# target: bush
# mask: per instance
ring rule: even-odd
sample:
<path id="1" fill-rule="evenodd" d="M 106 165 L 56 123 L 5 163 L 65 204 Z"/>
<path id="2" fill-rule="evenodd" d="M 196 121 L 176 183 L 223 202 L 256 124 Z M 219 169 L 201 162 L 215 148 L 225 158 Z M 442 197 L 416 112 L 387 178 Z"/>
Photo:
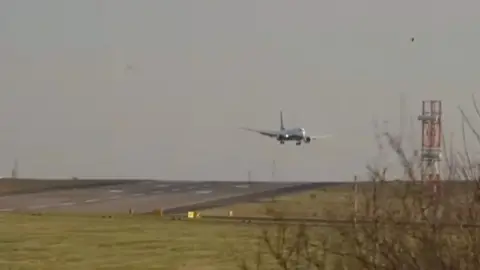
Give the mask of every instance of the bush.
<path id="1" fill-rule="evenodd" d="M 269 261 L 275 265 L 277 269 L 328 269 L 357 270 L 364 269 L 409 270 L 413 269 L 424 270 L 441 269 L 476 270 L 480 268 L 480 181 L 475 171 L 476 167 L 469 155 L 465 137 L 466 129 L 472 132 L 479 144 L 480 136 L 462 110 L 460 110 L 462 117 L 462 134 L 464 142 L 463 153 L 454 155 L 452 149 L 445 158 L 448 179 L 442 182 L 442 187 L 437 193 L 433 192 L 432 186 L 420 181 L 417 166 L 402 147 L 400 141 L 386 131 L 380 135 L 397 155 L 406 173 L 406 180 L 397 179 L 390 181 L 385 167 L 367 167 L 371 183 L 358 191 L 356 200 L 362 204 L 356 211 L 351 209 L 349 223 L 342 225 L 334 225 L 327 228 L 302 224 L 290 225 L 279 223 L 272 227 L 262 229 L 259 243 L 258 258 L 263 254 L 268 254 Z M 264 261 L 259 259 L 250 265 L 243 260 L 241 269 L 270 269 Z M 330 215 L 334 220 L 337 214 L 333 210 Z M 480 111 L 474 101 L 477 114 L 480 118 Z"/>

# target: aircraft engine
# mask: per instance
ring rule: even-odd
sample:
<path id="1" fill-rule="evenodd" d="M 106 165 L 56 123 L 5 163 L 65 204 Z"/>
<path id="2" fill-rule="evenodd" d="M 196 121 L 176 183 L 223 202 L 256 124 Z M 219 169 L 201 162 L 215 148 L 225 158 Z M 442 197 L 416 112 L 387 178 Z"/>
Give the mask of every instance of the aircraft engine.
<path id="1" fill-rule="evenodd" d="M 308 136 L 306 136 L 305 139 L 304 139 L 306 143 L 310 143 L 311 142 L 311 138 Z"/>

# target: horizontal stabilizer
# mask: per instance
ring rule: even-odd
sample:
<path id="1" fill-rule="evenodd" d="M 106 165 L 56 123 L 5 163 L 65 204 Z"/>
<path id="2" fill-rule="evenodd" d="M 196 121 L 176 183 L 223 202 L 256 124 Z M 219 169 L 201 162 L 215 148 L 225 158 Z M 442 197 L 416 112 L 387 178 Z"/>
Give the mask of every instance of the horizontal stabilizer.
<path id="1" fill-rule="evenodd" d="M 328 135 L 313 136 L 308 136 L 313 140 L 322 139 L 332 137 L 332 135 L 330 134 L 326 134 Z"/>

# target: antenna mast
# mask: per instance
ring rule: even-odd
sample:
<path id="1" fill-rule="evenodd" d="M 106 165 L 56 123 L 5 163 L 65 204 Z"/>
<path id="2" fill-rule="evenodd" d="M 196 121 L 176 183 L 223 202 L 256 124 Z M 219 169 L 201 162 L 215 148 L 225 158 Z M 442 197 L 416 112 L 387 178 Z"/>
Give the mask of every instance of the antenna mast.
<path id="1" fill-rule="evenodd" d="M 418 118 L 422 123 L 422 144 L 420 156 L 421 158 L 421 180 L 426 183 L 432 185 L 434 197 L 438 197 L 440 194 L 440 170 L 439 166 L 442 156 L 442 147 L 441 143 L 442 139 L 442 102 L 439 100 L 430 100 L 426 101 L 422 101 L 422 113 Z"/>

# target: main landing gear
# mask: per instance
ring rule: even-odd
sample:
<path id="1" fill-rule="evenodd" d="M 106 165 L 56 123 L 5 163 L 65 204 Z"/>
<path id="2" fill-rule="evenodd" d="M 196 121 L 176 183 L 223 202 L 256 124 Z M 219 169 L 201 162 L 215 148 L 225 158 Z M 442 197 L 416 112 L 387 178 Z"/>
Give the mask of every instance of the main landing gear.
<path id="1" fill-rule="evenodd" d="M 296 144 L 297 146 L 301 145 L 301 141 L 297 141 Z"/>
<path id="2" fill-rule="evenodd" d="M 280 141 L 280 144 L 284 144 L 285 142 L 284 141 Z"/>

